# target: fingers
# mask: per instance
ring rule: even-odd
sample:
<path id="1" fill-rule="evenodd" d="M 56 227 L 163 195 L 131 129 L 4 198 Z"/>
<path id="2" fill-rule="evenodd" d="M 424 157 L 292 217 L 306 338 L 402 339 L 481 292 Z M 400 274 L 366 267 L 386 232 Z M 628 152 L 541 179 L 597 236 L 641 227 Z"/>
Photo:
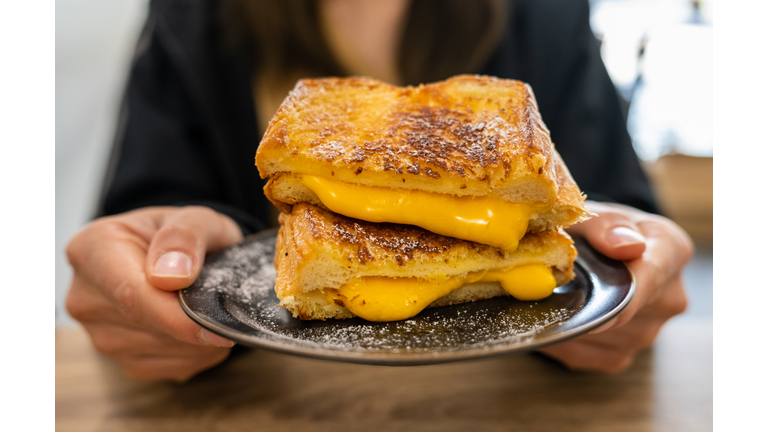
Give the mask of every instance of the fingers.
<path id="1" fill-rule="evenodd" d="M 590 334 L 556 345 L 542 349 L 541 352 L 561 362 L 570 369 L 611 372 L 618 372 L 628 367 L 637 353 L 651 346 L 666 321 L 680 311 L 680 304 L 675 293 L 671 301 L 666 301 L 667 305 L 660 307 L 666 312 L 662 314 L 655 310 L 644 311 L 638 314 L 629 322 L 608 332 L 597 334 Z"/>
<path id="2" fill-rule="evenodd" d="M 131 304 L 130 308 L 123 312 L 134 321 L 160 332 L 166 333 L 178 340 L 195 345 L 214 345 L 224 347 L 231 347 L 235 343 L 216 335 L 204 329 L 192 321 L 181 309 L 178 302 L 178 297 L 176 293 L 159 290 L 145 282 L 133 284 L 127 283 L 119 287 L 115 294 L 121 302 Z M 126 297 L 130 296 L 131 300 L 125 301 Z"/>
<path id="3" fill-rule="evenodd" d="M 680 270 L 690 258 L 693 250 L 692 243 L 686 233 L 674 223 L 662 217 L 645 213 L 622 205 L 589 202 L 588 207 L 600 216 L 569 228 L 570 233 L 583 236 L 600 252 L 612 258 L 625 260 L 635 276 L 636 288 L 634 297 L 630 303 L 618 317 L 593 332 L 598 333 L 620 326 L 632 319 L 636 312 L 653 301 L 672 279 L 679 275 Z"/>
<path id="4" fill-rule="evenodd" d="M 658 296 L 654 302 L 639 312 L 637 316 L 647 316 L 667 320 L 675 316 L 683 313 L 687 309 L 688 301 L 681 275 L 677 275 L 663 291 L 663 294 Z"/>
<path id="5" fill-rule="evenodd" d="M 633 299 L 617 317 L 589 334 L 557 345 L 545 348 L 540 351 L 560 361 L 571 369 L 613 372 L 621 370 L 628 366 L 637 352 L 651 345 L 666 321 L 685 310 L 687 302 L 681 276 L 682 268 L 692 255 L 693 247 L 689 236 L 678 226 L 670 220 L 621 205 L 590 203 L 589 208 L 600 216 L 568 229 L 571 233 L 585 237 L 598 251 L 612 258 L 625 260 L 635 277 L 636 289 Z"/>
<path id="6" fill-rule="evenodd" d="M 594 332 L 563 343 L 542 349 L 541 352 L 561 362 L 570 369 L 595 371 L 614 372 L 622 370 L 630 365 L 634 356 L 642 350 L 651 346 L 665 323 L 672 317 L 683 312 L 687 303 L 681 277 L 677 276 L 656 300 L 642 309 L 625 325 L 617 326 L 609 331 L 596 334 Z"/>
<path id="7" fill-rule="evenodd" d="M 121 285 L 116 295 L 124 305 L 131 304 L 122 309 L 116 305 L 114 299 L 110 300 L 105 293 L 92 286 L 76 274 L 67 297 L 67 308 L 72 317 L 83 323 L 90 332 L 94 326 L 105 327 L 112 325 L 117 333 L 117 328 L 149 329 L 167 334 L 180 341 L 198 346 L 232 347 L 234 343 L 203 329 L 188 318 L 181 310 L 174 294 L 156 290 L 145 282 L 136 285 L 130 284 Z M 111 344 L 118 343 L 126 344 L 139 341 L 116 334 L 114 335 L 115 341 L 106 341 Z M 131 296 L 132 300 L 126 300 L 126 296 Z M 96 338 L 92 335 L 96 345 Z"/>
<path id="8" fill-rule="evenodd" d="M 648 237 L 646 251 L 641 259 L 630 261 L 627 265 L 634 274 L 636 282 L 636 290 L 633 299 L 615 320 L 598 330 L 598 332 L 607 330 L 613 327 L 620 326 L 629 321 L 639 310 L 647 307 L 653 309 L 658 296 L 667 295 L 676 289 L 682 290 L 681 269 L 690 258 L 693 248 L 680 241 L 684 237 L 680 237 L 662 221 L 648 220 L 639 223 L 641 229 Z M 684 291 L 682 295 L 684 303 Z"/>
<path id="9" fill-rule="evenodd" d="M 626 352 L 600 345 L 593 344 L 576 339 L 570 341 L 544 348 L 540 350 L 540 352 L 557 360 L 567 367 L 572 370 L 589 371 L 596 371 L 613 373 L 622 371 L 631 365 L 634 353 Z"/>
<path id="10" fill-rule="evenodd" d="M 605 332 L 598 334 L 589 334 L 581 337 L 580 341 L 613 349 L 625 353 L 634 353 L 651 346 L 656 338 L 661 328 L 669 317 L 659 318 L 661 317 L 644 316 L 642 317 L 637 317 L 625 325 L 618 328 L 611 332 Z"/>
<path id="11" fill-rule="evenodd" d="M 185 207 L 167 215 L 161 223 L 158 231 L 153 237 L 147 252 L 146 272 L 152 285 L 163 290 L 177 290 L 190 286 L 197 277 L 201 269 L 207 252 L 212 252 L 242 241 L 242 233 L 237 224 L 229 218 L 205 207 Z"/>
<path id="12" fill-rule="evenodd" d="M 222 361 L 228 354 L 234 343 L 203 329 L 186 316 L 179 305 L 176 293 L 158 289 L 150 283 L 147 273 L 147 254 L 152 244 L 157 242 L 155 261 L 164 253 L 163 244 L 170 247 L 167 251 L 179 252 L 173 247 L 192 243 L 190 255 L 196 262 L 195 277 L 207 250 L 215 250 L 240 240 L 240 230 L 233 221 L 210 210 L 198 208 L 148 208 L 99 219 L 81 231 L 67 246 L 67 256 L 74 269 L 74 276 L 67 299 L 67 308 L 71 315 L 83 324 L 98 350 L 118 360 L 131 376 L 145 380 L 164 379 L 185 380 L 193 375 Z M 181 232 L 181 241 L 173 234 Z M 159 242 L 154 241 L 158 234 L 162 235 Z"/>
<path id="13" fill-rule="evenodd" d="M 65 306 L 70 316 L 83 324 L 91 322 L 100 321 L 115 323 L 125 320 L 115 309 L 108 299 L 90 284 L 86 282 L 80 274 L 76 272 L 67 294 Z"/>
<path id="14" fill-rule="evenodd" d="M 68 306 L 75 316 L 128 323 L 136 327 L 149 328 L 169 335 L 177 340 L 196 345 L 211 345 L 231 347 L 233 343 L 203 329 L 186 316 L 179 305 L 176 293 L 158 290 L 148 282 L 145 273 L 147 242 L 143 234 L 138 234 L 134 224 L 119 218 L 105 218 L 82 231 L 70 244 L 68 254 L 75 270 Z M 145 214 L 147 218 L 158 220 L 157 214 Z M 102 295 L 107 302 L 100 301 L 97 295 Z"/>
<path id="15" fill-rule="evenodd" d="M 222 347 L 194 345 L 178 341 L 166 335 L 120 324 L 101 323 L 86 327 L 95 348 L 103 354 L 120 359 L 130 357 L 166 356 L 171 357 L 197 357 L 210 355 L 216 352 L 223 352 L 231 349 Z"/>
<path id="16" fill-rule="evenodd" d="M 642 256 L 646 246 L 646 239 L 632 217 L 632 213 L 628 212 L 626 206 L 612 206 L 599 203 L 588 202 L 589 209 L 598 215 L 586 221 L 574 225 L 567 230 L 572 234 L 583 237 L 596 249 L 601 253 L 616 260 L 630 260 Z"/>
<path id="17" fill-rule="evenodd" d="M 599 334 L 590 334 L 556 345 L 542 349 L 541 352 L 559 361 L 571 369 L 589 371 L 618 372 L 625 369 L 631 364 L 634 357 L 638 352 L 651 346 L 667 318 L 661 319 L 657 317 L 645 317 L 635 320 L 613 331 Z"/>
<path id="18" fill-rule="evenodd" d="M 224 350 L 193 358 L 185 357 L 156 357 L 152 356 L 122 359 L 120 362 L 127 375 L 134 379 L 142 381 L 171 380 L 179 382 L 185 382 L 198 373 L 214 366 L 226 359 L 229 354 L 230 350 Z"/>

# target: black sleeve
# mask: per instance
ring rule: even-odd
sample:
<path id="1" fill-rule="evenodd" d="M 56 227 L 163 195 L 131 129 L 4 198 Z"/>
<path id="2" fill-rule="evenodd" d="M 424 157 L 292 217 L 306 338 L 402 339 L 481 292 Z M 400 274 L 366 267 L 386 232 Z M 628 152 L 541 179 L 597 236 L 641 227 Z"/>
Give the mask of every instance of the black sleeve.
<path id="1" fill-rule="evenodd" d="M 221 164 L 208 119 L 200 112 L 178 67 L 172 59 L 158 34 L 158 16 L 152 9 L 140 39 L 130 74 L 122 108 L 115 142 L 98 215 L 110 215 L 146 206 L 167 205 L 205 205 L 229 216 L 237 222 L 246 235 L 267 228 L 265 222 L 251 212 L 246 211 L 227 194 L 228 181 L 223 173 L 227 168 Z"/>
<path id="2" fill-rule="evenodd" d="M 589 4 L 587 0 L 518 0 L 513 2 L 509 28 L 486 71 L 492 74 L 500 73 L 507 78 L 515 78 L 529 83 L 534 91 L 544 122 L 550 130 L 552 139 L 577 183 L 590 199 L 622 203 L 646 211 L 658 213 L 653 193 L 642 170 L 628 134 L 618 95 L 605 68 L 589 22 Z"/>

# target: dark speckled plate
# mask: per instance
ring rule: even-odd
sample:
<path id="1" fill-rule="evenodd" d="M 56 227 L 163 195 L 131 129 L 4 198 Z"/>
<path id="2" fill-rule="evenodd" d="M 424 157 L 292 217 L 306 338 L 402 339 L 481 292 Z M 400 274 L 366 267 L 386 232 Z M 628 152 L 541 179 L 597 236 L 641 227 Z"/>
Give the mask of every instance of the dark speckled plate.
<path id="1" fill-rule="evenodd" d="M 574 280 L 558 289 L 547 299 L 534 302 L 524 302 L 509 298 L 498 298 L 459 305 L 431 308 L 408 320 L 388 323 L 374 323 L 359 319 L 320 321 L 301 321 L 279 306 L 274 291 L 275 270 L 272 263 L 276 231 L 269 231 L 250 237 L 246 241 L 208 257 L 199 278 L 191 287 L 180 291 L 180 303 L 185 312 L 200 325 L 220 335 L 244 345 L 265 348 L 291 354 L 324 359 L 358 363 L 392 365 L 413 365 L 442 363 L 523 352 L 565 340 L 594 329 L 619 313 L 628 303 L 634 292 L 634 280 L 630 271 L 622 262 L 611 260 L 599 254 L 581 239 L 576 239 L 579 256 L 576 262 Z"/>

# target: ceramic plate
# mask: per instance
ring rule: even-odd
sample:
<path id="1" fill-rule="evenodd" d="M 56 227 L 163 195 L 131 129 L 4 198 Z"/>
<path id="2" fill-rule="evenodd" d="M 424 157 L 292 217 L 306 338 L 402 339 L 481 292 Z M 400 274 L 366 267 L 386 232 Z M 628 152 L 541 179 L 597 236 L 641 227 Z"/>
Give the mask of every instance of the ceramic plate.
<path id="1" fill-rule="evenodd" d="M 562 341 L 594 329 L 619 313 L 628 303 L 634 292 L 634 278 L 624 263 L 606 258 L 580 239 L 575 240 L 579 255 L 576 262 L 574 281 L 556 289 L 553 295 L 541 301 L 525 302 L 508 297 L 444 307 L 430 308 L 410 319 L 398 322 L 376 323 L 358 319 L 319 321 L 301 321 L 279 306 L 274 290 L 275 270 L 273 264 L 276 231 L 267 231 L 248 238 L 243 242 L 208 257 L 199 277 L 191 287 L 180 291 L 180 303 L 185 312 L 200 325 L 215 333 L 241 344 L 309 357 L 357 363 L 389 365 L 413 365 L 442 363 L 524 352 Z"/>

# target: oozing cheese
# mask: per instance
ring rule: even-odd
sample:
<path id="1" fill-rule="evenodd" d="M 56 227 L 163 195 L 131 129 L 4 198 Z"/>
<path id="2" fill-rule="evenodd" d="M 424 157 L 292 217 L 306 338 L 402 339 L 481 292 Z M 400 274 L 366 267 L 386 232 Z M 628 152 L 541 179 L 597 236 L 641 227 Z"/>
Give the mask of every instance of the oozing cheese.
<path id="1" fill-rule="evenodd" d="M 516 250 L 519 241 L 525 234 L 533 208 L 528 204 L 512 203 L 497 197 L 464 197 L 413 190 L 406 192 L 384 187 L 354 185 L 309 175 L 302 175 L 302 183 L 316 194 L 322 203 L 332 211 L 346 216 L 371 222 L 387 222 L 400 224 L 415 225 L 440 235 L 467 240 L 500 248 L 507 251 Z"/>
<path id="2" fill-rule="evenodd" d="M 538 300 L 549 296 L 556 286 L 556 281 L 549 267 L 541 264 L 531 264 L 514 267 L 508 270 L 497 270 L 474 272 L 463 278 L 450 278 L 434 280 L 423 280 L 415 278 L 366 277 L 354 280 L 344 285 L 334 294 L 329 294 L 329 301 L 339 299 L 354 315 L 370 321 L 393 321 L 406 319 L 416 315 L 434 301 L 467 284 L 477 282 L 499 282 L 504 290 L 519 300 Z"/>

